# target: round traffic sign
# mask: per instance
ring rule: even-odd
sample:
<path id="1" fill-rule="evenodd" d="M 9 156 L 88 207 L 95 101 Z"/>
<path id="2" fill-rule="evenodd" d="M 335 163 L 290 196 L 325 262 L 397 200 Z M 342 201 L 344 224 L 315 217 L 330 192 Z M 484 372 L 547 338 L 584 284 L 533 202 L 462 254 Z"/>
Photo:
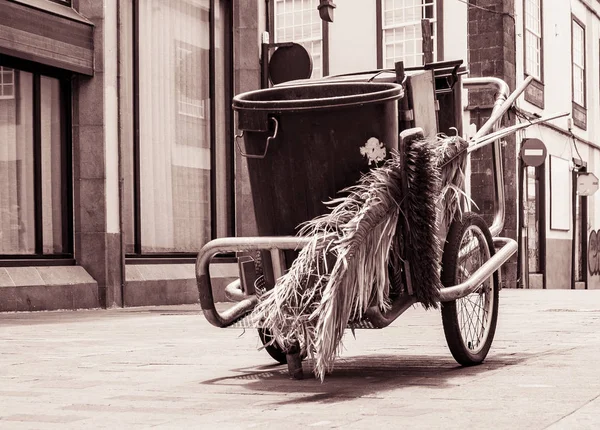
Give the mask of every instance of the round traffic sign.
<path id="1" fill-rule="evenodd" d="M 279 46 L 271 56 L 268 66 L 269 75 L 271 82 L 275 85 L 293 80 L 310 78 L 313 70 L 312 58 L 304 46 L 293 42 L 290 46 Z"/>
<path id="2" fill-rule="evenodd" d="M 540 139 L 532 138 L 525 138 L 522 142 L 520 155 L 524 163 L 528 166 L 537 167 L 544 163 L 547 154 L 547 150 L 544 143 Z"/>

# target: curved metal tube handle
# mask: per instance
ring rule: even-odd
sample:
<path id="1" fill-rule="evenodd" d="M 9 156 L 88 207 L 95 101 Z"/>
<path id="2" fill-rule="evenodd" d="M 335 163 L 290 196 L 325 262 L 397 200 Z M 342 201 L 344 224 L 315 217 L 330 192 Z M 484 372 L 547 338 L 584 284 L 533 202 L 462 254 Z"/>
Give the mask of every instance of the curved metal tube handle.
<path id="1" fill-rule="evenodd" d="M 517 251 L 518 246 L 516 241 L 512 239 L 503 237 L 493 237 L 494 247 L 499 247 L 498 251 L 480 267 L 466 280 L 462 283 L 457 285 L 440 289 L 440 302 L 446 302 L 455 300 L 466 296 L 476 291 L 482 283 L 494 273 L 499 270 L 504 263 Z"/>
<path id="2" fill-rule="evenodd" d="M 275 125 L 274 131 L 273 135 L 267 138 L 265 148 L 263 154 L 248 154 L 242 150 L 238 139 L 242 138 L 244 134 L 243 129 L 240 134 L 236 134 L 234 139 L 237 147 L 240 153 L 243 157 L 257 159 L 261 159 L 265 158 L 269 147 L 270 142 L 277 137 L 278 131 L 278 122 L 276 118 L 272 117 L 270 119 L 274 121 Z"/>
<path id="3" fill-rule="evenodd" d="M 259 301 L 256 295 L 249 296 L 223 312 L 216 311 L 209 270 L 210 262 L 215 255 L 223 252 L 246 251 L 264 249 L 287 249 L 292 250 L 301 248 L 309 242 L 309 238 L 305 238 L 293 236 L 281 236 L 279 237 L 239 237 L 214 239 L 204 245 L 198 254 L 195 267 L 197 285 L 199 294 L 199 299 L 205 318 L 213 325 L 221 328 L 229 326 L 250 312 Z"/>

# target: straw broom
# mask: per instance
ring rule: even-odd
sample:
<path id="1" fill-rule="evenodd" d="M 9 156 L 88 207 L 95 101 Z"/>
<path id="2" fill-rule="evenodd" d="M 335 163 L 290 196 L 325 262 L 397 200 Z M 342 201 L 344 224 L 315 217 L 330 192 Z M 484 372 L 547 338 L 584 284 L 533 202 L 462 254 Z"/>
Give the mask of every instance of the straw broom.
<path id="1" fill-rule="evenodd" d="M 439 136 L 443 144 L 436 149 L 436 163 L 441 175 L 441 183 L 442 187 L 438 197 L 438 229 L 442 232 L 444 237 L 455 217 L 462 215 L 462 207 L 467 200 L 474 204 L 474 202 L 465 194 L 465 176 L 467 161 L 466 153 L 469 143 L 458 136 L 448 137 L 444 135 Z"/>
<path id="2" fill-rule="evenodd" d="M 399 281 L 405 260 L 410 267 L 416 299 L 426 307 L 436 307 L 441 285 L 439 279 L 440 243 L 437 235 L 438 207 L 443 202 L 446 215 L 441 218 L 447 220 L 457 208 L 456 193 L 444 192 L 442 201 L 439 193 L 449 187 L 440 183 L 442 176 L 460 186 L 464 156 L 451 158 L 461 152 L 457 139 L 439 138 L 434 141 L 416 140 L 407 142 L 405 163 L 401 166 L 401 157 L 396 153 L 381 167 L 371 170 L 357 184 L 341 191 L 346 195 L 326 203 L 331 212 L 307 222 L 301 227 L 299 235 L 310 238 L 310 242 L 302 249 L 286 274 L 277 281 L 275 288 L 265 294 L 253 312 L 254 319 L 263 327 L 270 330 L 276 342 L 286 350 L 298 343 L 308 356 L 315 359 L 314 375 L 323 380 L 326 373 L 332 370 L 334 360 L 341 347 L 341 341 L 348 324 L 360 320 L 368 307 L 376 306 L 383 310 L 389 307 L 391 287 L 395 295 L 407 293 Z M 403 190 L 403 172 L 407 179 L 406 196 Z M 447 172 L 440 176 L 441 164 Z"/>

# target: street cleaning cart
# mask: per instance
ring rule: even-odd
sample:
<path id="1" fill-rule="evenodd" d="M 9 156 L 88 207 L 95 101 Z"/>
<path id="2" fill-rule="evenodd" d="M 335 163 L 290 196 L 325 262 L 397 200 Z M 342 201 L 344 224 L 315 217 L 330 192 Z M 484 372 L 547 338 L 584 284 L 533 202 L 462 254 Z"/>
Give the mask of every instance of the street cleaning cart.
<path id="1" fill-rule="evenodd" d="M 510 95 L 507 84 L 496 78 L 467 78 L 460 62 L 445 62 L 405 70 L 400 62 L 394 70 L 383 70 L 325 78 L 317 81 L 300 81 L 238 95 L 233 101 L 241 134 L 235 138 L 241 156 L 246 156 L 259 237 L 220 238 L 210 241 L 198 252 L 196 274 L 202 311 L 209 322 L 218 327 L 255 327 L 268 353 L 279 362 L 287 363 L 292 377 L 302 377 L 301 360 L 307 356 L 315 359 L 315 374 L 322 379 L 331 370 L 345 329 L 384 328 L 417 302 L 427 308 L 441 306 L 444 331 L 451 354 L 462 365 L 475 365 L 485 360 L 493 340 L 498 313 L 499 269 L 518 250 L 515 240 L 498 236 L 504 225 L 504 189 L 499 139 L 525 127 L 563 114 L 501 129 L 501 119 L 530 82 L 529 78 Z M 464 190 L 467 154 L 492 143 L 496 216 L 489 227 L 480 215 L 466 210 L 469 205 Z M 226 287 L 226 295 L 236 303 L 221 313 L 216 308 L 208 267 L 214 255 L 232 252 L 245 253 L 240 264 L 240 278 Z M 495 103 L 490 118 L 468 141 L 462 138 L 462 89 L 496 89 Z"/>

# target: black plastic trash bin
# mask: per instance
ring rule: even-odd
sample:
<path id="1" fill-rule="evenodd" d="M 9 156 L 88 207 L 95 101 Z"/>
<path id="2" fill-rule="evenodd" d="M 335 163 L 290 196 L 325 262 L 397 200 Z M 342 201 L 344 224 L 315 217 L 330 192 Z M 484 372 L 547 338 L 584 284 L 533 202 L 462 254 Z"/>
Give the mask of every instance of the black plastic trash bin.
<path id="1" fill-rule="evenodd" d="M 398 129 L 398 100 L 404 95 L 402 86 L 394 83 L 354 82 L 350 83 L 326 83 L 293 85 L 243 93 L 233 98 L 233 107 L 238 115 L 238 129 L 243 131 L 243 144 L 239 148 L 243 156 L 247 156 L 250 184 L 259 236 L 295 235 L 299 224 L 326 212 L 323 202 L 335 197 L 340 190 L 357 182 L 361 175 L 390 156 L 390 150 L 397 149 Z"/>

